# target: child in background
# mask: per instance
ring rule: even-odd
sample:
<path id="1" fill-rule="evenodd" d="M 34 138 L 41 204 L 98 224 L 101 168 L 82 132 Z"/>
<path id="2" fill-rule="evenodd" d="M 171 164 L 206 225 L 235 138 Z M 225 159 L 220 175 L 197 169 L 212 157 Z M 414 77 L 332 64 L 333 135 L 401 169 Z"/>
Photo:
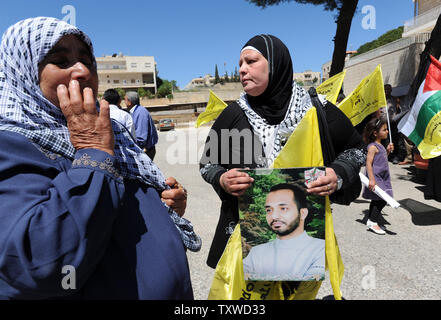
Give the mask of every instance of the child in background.
<path id="1" fill-rule="evenodd" d="M 366 170 L 369 180 L 369 184 L 368 188 L 364 188 L 363 198 L 371 200 L 367 223 L 368 229 L 376 233 L 384 236 L 385 232 L 378 224 L 378 220 L 381 215 L 381 210 L 386 206 L 386 201 L 381 198 L 373 192 L 376 185 L 377 185 L 384 191 L 393 197 L 391 181 L 388 163 L 388 155 L 395 149 L 392 143 L 388 144 L 387 149 L 380 142 L 388 137 L 388 129 L 386 119 L 382 117 L 380 119 L 374 118 L 368 122 L 364 130 L 363 138 L 367 145 L 368 153 L 366 163 Z"/>

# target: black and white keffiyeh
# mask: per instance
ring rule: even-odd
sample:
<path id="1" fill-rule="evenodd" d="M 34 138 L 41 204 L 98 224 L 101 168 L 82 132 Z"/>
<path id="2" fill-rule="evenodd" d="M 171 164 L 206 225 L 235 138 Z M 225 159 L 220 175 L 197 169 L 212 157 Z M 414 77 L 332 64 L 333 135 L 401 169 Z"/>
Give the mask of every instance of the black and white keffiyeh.
<path id="1" fill-rule="evenodd" d="M 39 17 L 20 21 L 11 27 L 4 33 L 0 47 L 0 130 L 15 132 L 23 135 L 44 149 L 74 160 L 75 149 L 71 143 L 66 121 L 62 111 L 45 98 L 39 86 L 38 69 L 39 64 L 49 52 L 54 45 L 65 35 L 75 34 L 89 47 L 93 57 L 93 47 L 89 37 L 77 28 L 55 18 Z M 160 191 L 171 188 L 165 183 L 165 178 L 160 170 L 151 160 L 133 141 L 126 129 L 117 122 L 112 121 L 115 139 L 115 157 L 117 161 L 116 165 L 122 177 L 129 179 L 135 179 Z M 201 247 L 201 238 L 195 234 L 192 224 L 187 220 L 181 217 L 165 204 L 172 219 L 180 232 L 182 240 L 187 248 L 192 251 L 198 251 Z"/>
<path id="2" fill-rule="evenodd" d="M 279 124 L 273 125 L 269 124 L 267 120 L 257 114 L 249 104 L 246 93 L 242 93 L 237 102 L 245 114 L 254 132 L 258 137 L 263 146 L 266 158 L 266 163 L 260 164 L 267 167 L 272 164 L 282 149 L 288 139 L 303 118 L 306 113 L 312 106 L 309 94 L 302 88 L 293 81 L 292 94 L 285 117 Z"/>

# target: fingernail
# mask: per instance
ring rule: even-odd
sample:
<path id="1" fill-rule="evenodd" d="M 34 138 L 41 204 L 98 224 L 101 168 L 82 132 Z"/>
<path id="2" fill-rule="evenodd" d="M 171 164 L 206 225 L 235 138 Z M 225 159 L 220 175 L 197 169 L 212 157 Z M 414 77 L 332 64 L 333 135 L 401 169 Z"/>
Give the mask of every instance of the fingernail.
<path id="1" fill-rule="evenodd" d="M 77 87 L 75 86 L 79 86 L 79 82 L 76 80 L 71 80 L 70 84 L 72 84 L 70 85 Z"/>
<path id="2" fill-rule="evenodd" d="M 59 84 L 57 88 L 58 89 L 63 89 L 61 90 L 66 89 L 66 86 L 63 84 Z"/>

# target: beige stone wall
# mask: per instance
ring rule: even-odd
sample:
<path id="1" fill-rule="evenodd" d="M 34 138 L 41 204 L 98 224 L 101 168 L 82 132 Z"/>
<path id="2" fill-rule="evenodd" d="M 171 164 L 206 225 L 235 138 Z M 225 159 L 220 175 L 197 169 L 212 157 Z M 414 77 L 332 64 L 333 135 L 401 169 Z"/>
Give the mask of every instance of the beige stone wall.
<path id="1" fill-rule="evenodd" d="M 344 93 L 347 95 L 355 89 L 364 77 L 365 77 L 375 70 L 378 64 L 382 64 L 383 79 L 385 84 L 388 83 L 395 87 L 410 85 L 414 78 L 419 64 L 419 56 L 424 48 L 424 44 L 420 43 L 414 43 L 408 47 L 377 56 L 368 60 L 352 65 L 346 68 L 347 71 L 344 83 Z"/>
<path id="2" fill-rule="evenodd" d="M 436 7 L 441 5 L 441 1 L 439 0 L 419 0 L 418 14 L 422 14 Z"/>
<path id="3" fill-rule="evenodd" d="M 198 91 L 192 92 L 174 92 L 173 95 L 174 99 L 170 100 L 166 98 L 160 99 L 142 99 L 141 104 L 145 106 L 154 106 L 174 104 L 197 103 L 204 103 L 208 102 L 209 96 L 209 89 L 211 89 L 218 97 L 224 101 L 232 101 L 238 99 L 242 91 L 242 87 L 240 83 L 228 83 L 224 85 L 217 85 L 210 88 L 205 88 Z"/>

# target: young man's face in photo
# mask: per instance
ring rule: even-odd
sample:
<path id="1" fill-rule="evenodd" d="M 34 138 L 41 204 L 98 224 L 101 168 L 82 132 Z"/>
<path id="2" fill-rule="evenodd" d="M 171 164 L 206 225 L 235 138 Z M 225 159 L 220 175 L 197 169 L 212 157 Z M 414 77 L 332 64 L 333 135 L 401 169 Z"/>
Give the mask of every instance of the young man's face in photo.
<path id="1" fill-rule="evenodd" d="M 282 236 L 292 233 L 298 226 L 300 222 L 300 217 L 299 210 L 294 200 L 294 192 L 288 189 L 284 189 L 271 192 L 267 195 L 265 206 L 267 223 L 277 235 Z"/>

